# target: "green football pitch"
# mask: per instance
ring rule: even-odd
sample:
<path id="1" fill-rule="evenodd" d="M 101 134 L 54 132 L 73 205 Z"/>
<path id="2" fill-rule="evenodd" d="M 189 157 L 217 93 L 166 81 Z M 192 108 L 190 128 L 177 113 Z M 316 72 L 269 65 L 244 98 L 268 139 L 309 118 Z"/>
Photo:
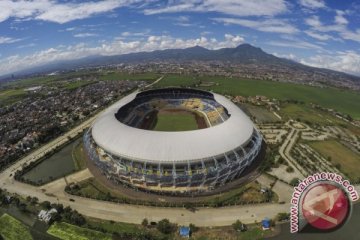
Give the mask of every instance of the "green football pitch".
<path id="1" fill-rule="evenodd" d="M 155 126 L 153 130 L 160 131 L 183 131 L 194 130 L 198 129 L 198 126 L 195 117 L 191 114 L 181 114 L 165 113 L 161 113 L 157 115 L 157 121 Z"/>

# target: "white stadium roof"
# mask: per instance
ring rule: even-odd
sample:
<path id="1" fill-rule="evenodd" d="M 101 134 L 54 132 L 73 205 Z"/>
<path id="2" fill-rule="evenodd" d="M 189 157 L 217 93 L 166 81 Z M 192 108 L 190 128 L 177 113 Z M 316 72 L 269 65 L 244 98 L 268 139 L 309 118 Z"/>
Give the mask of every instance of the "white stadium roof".
<path id="1" fill-rule="evenodd" d="M 217 94 L 213 94 L 216 101 L 225 107 L 231 116 L 224 122 L 212 127 L 197 130 L 176 132 L 168 132 L 149 130 L 145 130 L 131 127 L 122 123 L 115 118 L 115 113 L 123 106 L 133 100 L 138 92 L 135 92 L 121 99 L 106 110 L 95 122 L 92 127 L 92 136 L 95 142 L 102 148 L 113 155 L 120 156 L 140 161 L 153 162 L 185 162 L 193 160 L 205 159 L 213 157 L 235 149 L 246 144 L 250 139 L 254 130 L 253 123 L 244 112 L 229 100 L 223 96 Z"/>

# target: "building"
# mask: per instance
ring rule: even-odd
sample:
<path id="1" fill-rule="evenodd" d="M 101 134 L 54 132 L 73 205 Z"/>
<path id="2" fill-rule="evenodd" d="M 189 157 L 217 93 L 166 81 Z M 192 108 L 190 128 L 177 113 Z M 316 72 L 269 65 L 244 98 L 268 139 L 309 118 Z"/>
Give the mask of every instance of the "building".
<path id="1" fill-rule="evenodd" d="M 57 213 L 57 210 L 54 208 L 51 209 L 47 211 L 43 210 L 42 210 L 39 212 L 38 217 L 41 220 L 47 223 L 49 223 L 51 219 L 53 214 Z"/>
<path id="2" fill-rule="evenodd" d="M 168 88 L 145 91 L 130 94 L 113 105 L 98 118 L 90 129 L 84 135 L 84 145 L 88 156 L 91 161 L 107 178 L 116 183 L 122 183 L 132 187 L 148 191 L 173 193 L 177 194 L 209 191 L 239 177 L 246 167 L 250 165 L 258 156 L 262 147 L 262 137 L 251 121 L 240 108 L 223 96 L 200 90 L 176 88 Z M 197 122 L 200 127 L 202 118 L 203 120 L 201 129 L 187 131 L 157 131 L 149 129 L 150 121 L 152 114 L 163 109 L 188 111 L 202 117 Z"/>
<path id="3" fill-rule="evenodd" d="M 271 220 L 268 218 L 266 218 L 262 220 L 262 229 L 265 230 L 269 230 L 271 227 Z"/>
<path id="4" fill-rule="evenodd" d="M 190 236 L 190 227 L 189 227 L 184 226 L 180 227 L 179 231 L 179 235 L 182 237 L 189 238 Z"/>

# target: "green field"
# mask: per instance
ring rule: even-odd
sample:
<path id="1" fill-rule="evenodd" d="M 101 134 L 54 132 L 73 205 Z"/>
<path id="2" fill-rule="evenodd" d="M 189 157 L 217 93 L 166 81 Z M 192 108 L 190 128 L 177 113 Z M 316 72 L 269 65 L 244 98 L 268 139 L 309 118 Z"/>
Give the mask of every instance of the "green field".
<path id="1" fill-rule="evenodd" d="M 255 122 L 263 124 L 266 123 L 280 122 L 282 121 L 271 112 L 264 107 L 256 106 L 249 104 L 245 104 L 247 103 L 243 104 L 240 104 L 241 107 L 246 113 L 254 118 Z"/>
<path id="2" fill-rule="evenodd" d="M 280 114 L 283 118 L 288 119 L 298 120 L 302 122 L 323 125 L 348 125 L 344 121 L 334 116 L 327 112 L 315 109 L 305 104 L 285 104 L 281 107 Z"/>
<path id="3" fill-rule="evenodd" d="M 91 84 L 95 83 L 95 81 L 90 81 L 84 80 L 82 81 L 78 81 L 70 82 L 63 85 L 65 86 L 63 86 L 65 89 L 72 90 L 76 89 L 80 87 L 84 87 Z"/>
<path id="4" fill-rule="evenodd" d="M 117 233 L 134 234 L 138 233 L 141 230 L 139 226 L 134 224 L 120 222 L 116 222 L 98 219 L 92 218 L 87 218 L 87 225 L 89 225 L 91 227 L 98 227 L 103 229 L 110 233 L 117 232 Z"/>
<path id="5" fill-rule="evenodd" d="M 329 140 L 325 141 L 318 141 L 310 142 L 307 144 L 319 153 L 326 158 L 330 157 L 331 161 L 334 165 L 338 164 L 342 165 L 340 171 L 341 171 L 348 175 L 352 180 L 358 181 L 360 178 L 360 156 L 349 149 L 340 143 L 335 140 Z"/>
<path id="6" fill-rule="evenodd" d="M 163 79 L 156 84 L 156 87 L 175 87 L 184 86 L 182 87 L 188 86 L 192 86 L 200 82 L 198 81 L 200 80 L 196 80 L 196 77 L 188 75 L 166 75 Z"/>
<path id="7" fill-rule="evenodd" d="M 351 115 L 354 119 L 360 119 L 360 109 L 358 104 L 360 101 L 360 93 L 354 91 L 331 88 L 322 88 L 290 83 L 284 83 L 271 81 L 221 77 L 195 77 L 187 75 L 168 75 L 156 85 L 159 87 L 172 86 L 180 86 L 178 85 L 191 86 L 197 84 L 201 81 L 204 82 L 211 82 L 218 83 L 210 87 L 202 87 L 202 89 L 211 90 L 223 94 L 249 96 L 264 95 L 270 98 L 275 98 L 281 100 L 289 100 L 289 99 L 301 101 L 308 103 L 314 103 L 324 107 L 335 109 L 343 113 Z"/>
<path id="8" fill-rule="evenodd" d="M 109 72 L 111 73 L 106 73 L 100 76 L 100 79 L 103 80 L 135 80 L 152 81 L 156 79 L 161 76 L 161 75 L 153 73 L 134 74 L 131 74 L 119 72 Z"/>
<path id="9" fill-rule="evenodd" d="M 16 219 L 7 214 L 3 214 L 0 218 L 0 235 L 6 240 L 31 240 L 33 239 L 28 228 L 26 226 Z"/>
<path id="10" fill-rule="evenodd" d="M 47 233 L 63 240 L 111 240 L 112 238 L 110 234 L 107 234 L 93 230 L 89 229 L 83 228 L 63 222 L 59 223 L 55 222 L 48 230 Z"/>
<path id="11" fill-rule="evenodd" d="M 190 114 L 172 114 L 162 113 L 157 115 L 157 121 L 155 126 L 153 130 L 160 131 L 183 131 L 194 130 L 198 129 L 198 125 L 197 124 L 194 116 Z"/>
<path id="12" fill-rule="evenodd" d="M 2 106 L 16 102 L 26 97 L 27 95 L 27 93 L 23 90 L 25 89 L 8 89 L 10 90 L 6 90 L 0 91 L 0 106 Z"/>

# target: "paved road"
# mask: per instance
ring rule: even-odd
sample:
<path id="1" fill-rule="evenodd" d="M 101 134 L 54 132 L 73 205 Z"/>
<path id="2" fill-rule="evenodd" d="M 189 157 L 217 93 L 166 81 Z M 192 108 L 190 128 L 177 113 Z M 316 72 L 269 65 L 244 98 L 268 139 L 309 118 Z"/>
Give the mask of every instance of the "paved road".
<path id="1" fill-rule="evenodd" d="M 229 225 L 239 219 L 245 223 L 253 223 L 255 220 L 260 221 L 265 217 L 273 217 L 279 212 L 283 212 L 288 211 L 289 205 L 271 204 L 265 204 L 250 206 L 240 206 L 221 208 L 216 209 L 210 208 L 203 208 L 195 212 L 192 212 L 182 208 L 165 208 L 119 204 L 94 200 L 75 196 L 69 195 L 63 191 L 65 184 L 64 178 L 42 187 L 36 187 L 25 184 L 9 179 L 4 184 L 2 187 L 13 193 L 17 193 L 24 196 L 36 196 L 41 201 L 45 201 L 56 202 L 68 205 L 85 215 L 97 218 L 124 222 L 140 224 L 142 219 L 146 218 L 150 221 L 158 221 L 166 217 L 171 221 L 180 224 L 186 224 L 193 223 L 199 226 L 224 226 Z M 88 173 L 84 172 L 77 173 L 86 177 Z M 71 197 L 76 202 L 70 202 Z"/>
<path id="2" fill-rule="evenodd" d="M 290 126 L 292 128 L 291 129 L 284 142 L 280 147 L 279 152 L 282 158 L 286 159 L 288 163 L 292 166 L 294 170 L 294 174 L 300 179 L 304 178 L 304 176 L 308 174 L 306 174 L 301 166 L 295 165 L 296 164 L 296 160 L 292 158 L 290 152 L 292 148 L 295 143 L 298 136 L 299 130 L 297 130 L 294 128 Z"/>
<path id="3" fill-rule="evenodd" d="M 186 224 L 193 223 L 199 226 L 226 226 L 231 224 L 238 219 L 245 223 L 253 223 L 255 220 L 259 222 L 266 217 L 273 217 L 279 212 L 286 212 L 289 208 L 289 204 L 266 204 L 239 206 L 220 208 L 215 209 L 211 208 L 202 208 L 194 212 L 181 208 L 165 208 L 119 204 L 89 199 L 67 194 L 64 190 L 67 182 L 77 182 L 88 178 L 92 176 L 88 169 L 86 169 L 66 177 L 57 180 L 40 187 L 37 187 L 15 181 L 12 177 L 8 177 L 8 171 L 3 172 L 0 176 L 1 187 L 6 189 L 10 192 L 19 194 L 23 196 L 35 196 L 41 201 L 46 201 L 61 203 L 66 206 L 68 205 L 85 215 L 96 218 L 132 223 L 140 224 L 145 217 L 150 221 L 158 221 L 166 217 L 171 221 L 180 224 Z M 71 197 L 75 202 L 70 201 Z"/>

